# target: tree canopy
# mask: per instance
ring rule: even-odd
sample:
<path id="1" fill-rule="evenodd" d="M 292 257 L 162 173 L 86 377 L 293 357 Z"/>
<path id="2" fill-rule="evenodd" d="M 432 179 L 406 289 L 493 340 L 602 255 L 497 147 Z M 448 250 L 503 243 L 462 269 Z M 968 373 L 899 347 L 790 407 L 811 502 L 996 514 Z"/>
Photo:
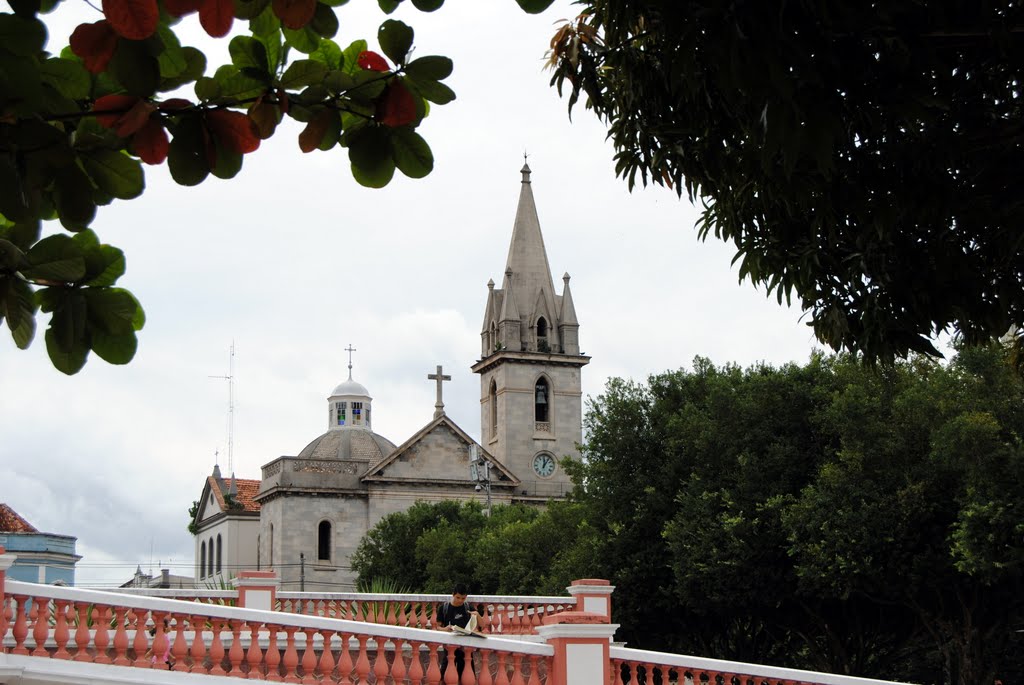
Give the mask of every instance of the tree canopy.
<path id="1" fill-rule="evenodd" d="M 869 368 L 850 356 L 815 356 L 805 365 L 738 367 L 698 358 L 691 369 L 654 375 L 644 384 L 613 379 L 588 408 L 582 462 L 566 462 L 576 485 L 570 502 L 556 502 L 542 512 L 516 507 L 498 508 L 488 521 L 477 504 L 422 504 L 384 519 L 363 541 L 352 563 L 362 578 L 397 575 L 408 588 L 447 593 L 455 580 L 469 582 L 477 592 L 560 594 L 572 578 L 606 578 L 614 584 L 613 621 L 622 625 L 616 637 L 637 647 L 900 681 L 980 685 L 1021 680 L 1024 666 L 1024 383 L 1000 346 L 964 348 L 944 365 L 919 356 L 887 367 Z"/>
<path id="2" fill-rule="evenodd" d="M 444 105 L 456 97 L 444 82 L 454 67 L 444 56 L 411 57 L 415 31 L 394 18 L 383 21 L 377 33 L 378 53 L 362 38 L 344 45 L 334 41 L 340 25 L 335 10 L 348 0 L 103 0 L 100 20 L 79 25 L 68 38 L 68 47 L 50 47 L 46 14 L 59 10 L 62 0 L 8 0 L 12 12 L 0 12 L 0 324 L 5 322 L 18 348 L 28 348 L 34 337 L 38 310 L 51 315 L 44 339 L 52 364 L 66 374 L 77 373 L 92 352 L 110 363 L 122 364 L 132 360 L 145 319 L 141 305 L 129 291 L 115 286 L 127 267 L 122 251 L 101 241 L 90 228 L 101 205 L 141 197 L 145 188 L 144 165 L 166 165 L 171 176 L 180 185 L 193 186 L 212 176 L 228 180 L 240 173 L 245 155 L 255 152 L 286 116 L 304 124 L 297 145 L 302 152 L 346 149 L 349 172 L 362 185 L 378 188 L 388 185 L 396 170 L 411 178 L 425 177 L 433 168 L 433 154 L 416 129 L 435 105 Z M 211 67 L 201 49 L 180 44 L 177 28 L 196 19 L 211 38 L 230 38 L 228 64 Z M 515 0 L 526 12 L 540 12 L 553 0 Z M 439 10 L 445 0 L 410 0 L 418 11 Z M 64 231 L 42 238 L 42 221 L 57 220 Z M 382 11 L 391 14 L 404 0 L 377 0 Z M 247 30 L 231 35 L 243 22 Z"/>
<path id="3" fill-rule="evenodd" d="M 552 40 L 553 85 L 568 89 L 570 113 L 580 96 L 607 125 L 616 150 L 616 170 L 633 187 L 636 182 L 668 185 L 704 205 L 697 234 L 734 243 L 740 276 L 786 300 L 796 297 L 818 339 L 834 349 L 861 353 L 868 359 L 892 360 L 913 351 L 939 355 L 930 339 L 948 331 L 975 345 L 1024 327 L 1024 253 L 1020 240 L 1024 208 L 1019 191 L 1024 167 L 1024 131 L 1021 86 L 1024 63 L 1024 7 L 1008 0 L 984 3 L 895 1 L 867 4 L 856 2 L 748 2 L 580 0 L 581 17 L 561 27 Z"/>

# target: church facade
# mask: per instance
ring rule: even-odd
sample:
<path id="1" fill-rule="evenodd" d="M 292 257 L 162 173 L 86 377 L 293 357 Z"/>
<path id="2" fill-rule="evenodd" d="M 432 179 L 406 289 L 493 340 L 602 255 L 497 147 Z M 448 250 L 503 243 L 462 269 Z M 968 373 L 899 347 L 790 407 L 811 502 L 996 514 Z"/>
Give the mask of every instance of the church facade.
<path id="1" fill-rule="evenodd" d="M 348 378 L 333 389 L 326 401 L 326 430 L 294 456 L 283 456 L 264 464 L 260 480 L 222 479 L 218 469 L 208 478 L 192 523 L 196 536 L 196 577 L 225 580 L 239 570 L 255 568 L 277 570 L 283 590 L 353 591 L 355 577 L 348 562 L 363 535 L 386 515 L 405 510 L 417 501 L 483 500 L 480 484 L 471 478 L 471 461 L 489 469 L 489 496 L 492 503 L 530 502 L 540 504 L 568 493 L 570 482 L 558 462 L 565 456 L 577 457 L 582 435 L 581 369 L 590 361 L 579 349 L 579 327 L 566 273 L 560 295 L 555 293 L 532 190 L 529 166 L 523 166 L 520 196 L 501 288 L 489 281 L 481 337 L 481 358 L 471 367 L 481 380 L 481 442 L 477 441 L 445 414 L 442 396 L 443 369 L 428 377 L 437 382 L 437 400 L 432 420 L 399 445 L 373 431 L 373 400 L 367 388 L 353 379 L 350 359 Z"/>

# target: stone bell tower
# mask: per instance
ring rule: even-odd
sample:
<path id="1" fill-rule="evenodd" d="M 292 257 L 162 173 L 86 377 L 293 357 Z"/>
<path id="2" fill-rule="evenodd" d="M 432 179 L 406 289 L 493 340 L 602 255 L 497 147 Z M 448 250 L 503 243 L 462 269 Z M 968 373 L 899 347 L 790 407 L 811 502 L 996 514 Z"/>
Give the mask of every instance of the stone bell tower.
<path id="1" fill-rule="evenodd" d="M 565 456 L 579 457 L 576 445 L 582 441 L 582 405 L 581 370 L 591 359 L 580 353 L 578 322 L 566 272 L 560 296 L 555 291 L 532 191 L 529 166 L 524 164 L 520 197 L 501 288 L 490 280 L 481 335 L 481 358 L 471 369 L 481 377 L 481 434 L 483 446 L 522 480 L 519 496 L 544 499 L 562 496 L 570 489 L 570 481 L 558 462 Z"/>

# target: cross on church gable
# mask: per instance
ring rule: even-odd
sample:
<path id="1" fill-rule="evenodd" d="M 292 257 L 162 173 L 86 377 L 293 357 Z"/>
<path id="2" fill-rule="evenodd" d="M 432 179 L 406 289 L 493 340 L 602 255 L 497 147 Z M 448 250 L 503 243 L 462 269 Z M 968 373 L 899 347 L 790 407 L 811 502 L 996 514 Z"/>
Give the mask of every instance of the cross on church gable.
<path id="1" fill-rule="evenodd" d="M 427 375 L 428 380 L 436 380 L 436 398 L 434 418 L 438 418 L 444 415 L 443 391 L 442 382 L 451 380 L 451 376 L 443 374 L 443 367 L 437 364 L 436 373 Z"/>

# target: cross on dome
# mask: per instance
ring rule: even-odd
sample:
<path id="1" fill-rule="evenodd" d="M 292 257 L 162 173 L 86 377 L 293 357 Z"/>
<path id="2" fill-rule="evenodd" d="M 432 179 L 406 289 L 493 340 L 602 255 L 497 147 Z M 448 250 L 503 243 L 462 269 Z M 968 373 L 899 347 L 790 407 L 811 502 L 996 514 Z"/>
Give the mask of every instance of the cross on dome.
<path id="1" fill-rule="evenodd" d="M 348 352 L 349 359 L 348 362 L 348 368 L 349 374 L 348 379 L 352 381 L 352 370 L 353 366 L 352 361 L 352 353 L 358 350 L 352 346 L 350 342 L 348 347 L 343 349 Z"/>

